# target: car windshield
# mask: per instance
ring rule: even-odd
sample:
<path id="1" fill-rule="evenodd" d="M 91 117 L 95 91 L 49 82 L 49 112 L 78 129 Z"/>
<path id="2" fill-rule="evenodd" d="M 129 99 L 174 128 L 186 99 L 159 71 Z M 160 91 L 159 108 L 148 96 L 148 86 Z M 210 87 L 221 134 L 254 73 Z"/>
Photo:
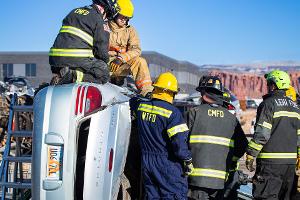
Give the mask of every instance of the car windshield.
<path id="1" fill-rule="evenodd" d="M 255 104 L 255 101 L 253 100 L 248 100 L 247 103 L 250 104 Z"/>
<path id="2" fill-rule="evenodd" d="M 8 84 L 12 84 L 18 87 L 23 87 L 28 85 L 26 80 L 23 78 L 18 77 L 14 77 L 12 78 L 8 78 L 7 77 L 6 82 L 8 82 Z"/>

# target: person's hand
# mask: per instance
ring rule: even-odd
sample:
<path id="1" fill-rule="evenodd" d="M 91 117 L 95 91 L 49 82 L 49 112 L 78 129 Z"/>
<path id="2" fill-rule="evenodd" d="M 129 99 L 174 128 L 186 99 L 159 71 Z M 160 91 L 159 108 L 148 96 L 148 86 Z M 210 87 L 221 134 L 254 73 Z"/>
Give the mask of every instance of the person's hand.
<path id="1" fill-rule="evenodd" d="M 300 156 L 298 155 L 296 167 L 296 170 L 300 170 Z"/>
<path id="2" fill-rule="evenodd" d="M 121 60 L 118 58 L 114 59 L 110 64 L 110 71 L 113 72 L 117 71 L 118 68 L 123 64 L 122 60 Z"/>
<path id="3" fill-rule="evenodd" d="M 108 52 L 109 56 L 114 57 L 112 56 L 117 56 L 118 53 L 115 51 L 110 51 Z"/>
<path id="4" fill-rule="evenodd" d="M 255 170 L 255 169 L 253 165 L 254 165 L 254 157 L 250 155 L 246 155 L 246 162 L 245 160 L 246 168 L 251 172 Z"/>
<path id="5" fill-rule="evenodd" d="M 187 160 L 189 161 L 184 161 L 184 162 L 183 166 L 184 165 L 183 169 L 185 177 L 186 176 L 187 176 L 191 175 L 194 169 L 192 162 L 192 160 Z"/>

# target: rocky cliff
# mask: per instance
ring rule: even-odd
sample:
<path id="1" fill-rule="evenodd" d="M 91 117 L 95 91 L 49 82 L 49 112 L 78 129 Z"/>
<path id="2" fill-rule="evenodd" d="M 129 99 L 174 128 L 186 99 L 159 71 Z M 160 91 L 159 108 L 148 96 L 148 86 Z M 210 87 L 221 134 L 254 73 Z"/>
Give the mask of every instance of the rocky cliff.
<path id="1" fill-rule="evenodd" d="M 214 70 L 210 72 L 213 75 L 219 75 L 225 87 L 226 87 L 230 90 L 240 99 L 244 99 L 248 97 L 251 98 L 261 98 L 261 96 L 267 92 L 266 82 L 262 74 L 248 73 L 239 73 L 231 71 L 226 71 Z M 300 87 L 299 83 L 300 71 L 291 71 L 293 72 L 289 72 L 292 81 L 292 85 L 295 87 L 296 91 L 299 91 Z"/>

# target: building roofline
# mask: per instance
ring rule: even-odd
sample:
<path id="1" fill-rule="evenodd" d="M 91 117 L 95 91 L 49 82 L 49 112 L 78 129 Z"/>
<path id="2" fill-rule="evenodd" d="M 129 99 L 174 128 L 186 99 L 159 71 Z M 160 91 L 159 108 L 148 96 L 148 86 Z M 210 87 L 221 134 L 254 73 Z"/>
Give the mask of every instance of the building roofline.
<path id="1" fill-rule="evenodd" d="M 0 55 L 48 55 L 48 52 L 46 51 L 0 51 Z"/>

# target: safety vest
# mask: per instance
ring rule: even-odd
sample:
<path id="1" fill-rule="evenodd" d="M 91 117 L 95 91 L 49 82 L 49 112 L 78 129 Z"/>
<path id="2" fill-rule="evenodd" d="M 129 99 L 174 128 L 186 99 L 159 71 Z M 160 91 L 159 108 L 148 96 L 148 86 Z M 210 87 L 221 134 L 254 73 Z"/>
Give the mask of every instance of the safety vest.
<path id="1" fill-rule="evenodd" d="M 296 164 L 297 154 L 300 154 L 300 111 L 297 105 L 290 99 L 286 97 L 284 91 L 276 91 L 275 93 L 270 95 L 266 96 L 262 104 L 258 107 L 257 117 L 258 119 L 255 128 L 254 138 L 249 142 L 248 147 L 247 153 L 256 157 L 258 163 L 287 164 Z M 298 142 L 298 148 L 297 145 L 297 140 Z"/>
<path id="2" fill-rule="evenodd" d="M 167 157 L 165 156 L 170 156 L 175 158 L 176 162 L 183 162 L 183 160 L 187 160 L 191 159 L 191 153 L 188 149 L 187 139 L 189 130 L 184 120 L 182 115 L 178 109 L 174 106 L 168 102 L 156 99 L 141 101 L 137 98 L 132 98 L 130 101 L 131 110 L 135 113 L 139 129 L 140 144 L 143 156 L 145 154 L 157 155 Z"/>
<path id="3" fill-rule="evenodd" d="M 215 189 L 223 189 L 229 174 L 229 167 L 233 162 L 238 160 L 244 153 L 248 143 L 244 134 L 236 117 L 223 107 L 219 106 L 215 106 L 207 104 L 203 104 L 191 110 L 189 114 L 188 123 L 191 132 L 189 142 L 193 160 L 194 170 L 189 179 L 189 184 L 194 186 Z"/>

